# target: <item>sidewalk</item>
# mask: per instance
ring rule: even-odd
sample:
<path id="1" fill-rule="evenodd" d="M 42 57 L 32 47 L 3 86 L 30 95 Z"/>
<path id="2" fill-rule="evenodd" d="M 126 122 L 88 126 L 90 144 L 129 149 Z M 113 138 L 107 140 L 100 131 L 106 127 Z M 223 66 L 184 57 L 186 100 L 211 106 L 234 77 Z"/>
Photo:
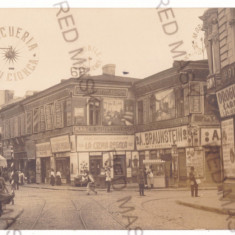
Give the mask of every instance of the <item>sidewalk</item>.
<path id="1" fill-rule="evenodd" d="M 14 205 L 8 204 L 4 210 L 2 216 L 0 218 L 0 230 L 5 230 L 12 225 L 23 212 L 24 211 L 20 206 L 16 205 Z"/>
<path id="2" fill-rule="evenodd" d="M 58 190 L 77 191 L 86 191 L 86 187 L 78 187 L 70 185 L 63 185 L 59 186 L 55 185 L 56 186 L 52 186 L 49 184 L 26 184 L 22 186 L 19 187 L 22 187 L 34 188 L 43 189 Z M 118 185 L 117 183 L 116 188 L 117 192 L 119 187 L 121 191 L 138 191 L 139 189 L 139 187 L 137 183 L 129 183 L 125 185 L 122 184 Z M 151 190 L 160 191 L 176 191 L 174 190 L 181 191 L 187 191 L 190 189 L 186 187 L 182 188 L 176 187 L 174 188 L 155 188 Z M 208 186 L 206 187 L 202 187 L 199 189 L 204 190 L 216 190 L 217 188 L 212 186 Z M 99 190 L 104 191 L 108 190 L 105 188 L 96 188 Z"/>
<path id="3" fill-rule="evenodd" d="M 235 202 L 231 202 L 228 200 L 221 200 L 222 196 L 221 194 L 218 195 L 217 191 L 215 194 L 211 195 L 203 195 L 199 197 L 184 198 L 183 200 L 176 200 L 175 202 L 180 205 L 190 207 L 196 209 L 212 212 L 220 214 L 230 215 L 232 212 L 231 210 L 235 208 Z M 199 194 L 200 196 L 200 191 Z"/>

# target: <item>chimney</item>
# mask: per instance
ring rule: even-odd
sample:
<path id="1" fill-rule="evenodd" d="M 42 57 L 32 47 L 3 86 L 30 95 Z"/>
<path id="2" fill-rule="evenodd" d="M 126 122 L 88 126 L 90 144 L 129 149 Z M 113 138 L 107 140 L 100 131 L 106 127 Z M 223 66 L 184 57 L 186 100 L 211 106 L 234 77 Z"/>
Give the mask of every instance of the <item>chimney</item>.
<path id="1" fill-rule="evenodd" d="M 115 76 L 115 69 L 116 65 L 114 64 L 106 64 L 108 65 L 104 65 L 102 68 L 103 72 L 103 75 L 110 75 Z"/>

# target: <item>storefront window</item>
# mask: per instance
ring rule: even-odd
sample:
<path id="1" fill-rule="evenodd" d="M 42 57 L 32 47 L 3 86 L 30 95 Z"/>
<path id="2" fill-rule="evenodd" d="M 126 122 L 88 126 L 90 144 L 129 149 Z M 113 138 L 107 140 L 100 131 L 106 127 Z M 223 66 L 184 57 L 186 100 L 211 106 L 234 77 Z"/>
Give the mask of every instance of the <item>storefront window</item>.
<path id="1" fill-rule="evenodd" d="M 150 151 L 150 159 L 156 160 L 157 158 L 157 151 Z"/>
<path id="2" fill-rule="evenodd" d="M 114 167 L 113 165 L 114 171 L 114 175 L 117 176 L 121 176 L 125 175 L 125 170 L 124 172 L 125 166 L 125 156 L 122 156 L 114 155 L 114 160 L 113 158 Z"/>
<path id="3" fill-rule="evenodd" d="M 90 156 L 90 171 L 92 175 L 97 176 L 101 174 L 102 162 L 102 156 Z"/>
<path id="4" fill-rule="evenodd" d="M 90 99 L 89 104 L 89 124 L 92 125 L 100 125 L 100 101 L 97 99 Z"/>

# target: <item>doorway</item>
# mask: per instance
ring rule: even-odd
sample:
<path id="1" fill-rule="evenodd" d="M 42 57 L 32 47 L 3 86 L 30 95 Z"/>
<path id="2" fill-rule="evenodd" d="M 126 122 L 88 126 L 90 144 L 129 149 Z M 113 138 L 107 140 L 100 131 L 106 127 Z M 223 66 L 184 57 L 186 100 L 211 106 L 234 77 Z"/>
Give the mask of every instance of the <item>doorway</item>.
<path id="1" fill-rule="evenodd" d="M 57 158 L 56 161 L 56 172 L 59 171 L 60 171 L 61 175 L 61 179 L 62 183 L 70 183 L 70 158 L 68 157 L 61 158 L 63 157 L 59 158 Z"/>
<path id="2" fill-rule="evenodd" d="M 50 157 L 44 157 L 46 158 L 41 158 L 41 175 L 42 183 L 49 183 L 50 173 Z"/>

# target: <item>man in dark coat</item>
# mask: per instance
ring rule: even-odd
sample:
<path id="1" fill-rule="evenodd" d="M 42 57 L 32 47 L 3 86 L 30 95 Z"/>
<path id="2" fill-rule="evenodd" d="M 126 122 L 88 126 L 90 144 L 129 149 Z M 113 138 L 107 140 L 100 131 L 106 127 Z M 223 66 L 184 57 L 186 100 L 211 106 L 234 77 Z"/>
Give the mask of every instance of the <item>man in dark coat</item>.
<path id="1" fill-rule="evenodd" d="M 194 191 L 195 193 L 195 197 L 199 197 L 198 194 L 198 185 L 196 181 L 194 169 L 194 167 L 191 167 L 191 172 L 190 170 L 189 176 L 191 187 L 191 196 L 194 197 Z"/>
<path id="2" fill-rule="evenodd" d="M 13 177 L 15 188 L 15 189 L 19 190 L 19 176 L 18 171 L 14 170 Z"/>
<path id="3" fill-rule="evenodd" d="M 144 193 L 144 185 L 145 181 L 144 172 L 143 168 L 140 168 L 138 172 L 137 179 L 138 185 L 139 183 L 139 190 L 140 196 L 145 196 Z"/>

